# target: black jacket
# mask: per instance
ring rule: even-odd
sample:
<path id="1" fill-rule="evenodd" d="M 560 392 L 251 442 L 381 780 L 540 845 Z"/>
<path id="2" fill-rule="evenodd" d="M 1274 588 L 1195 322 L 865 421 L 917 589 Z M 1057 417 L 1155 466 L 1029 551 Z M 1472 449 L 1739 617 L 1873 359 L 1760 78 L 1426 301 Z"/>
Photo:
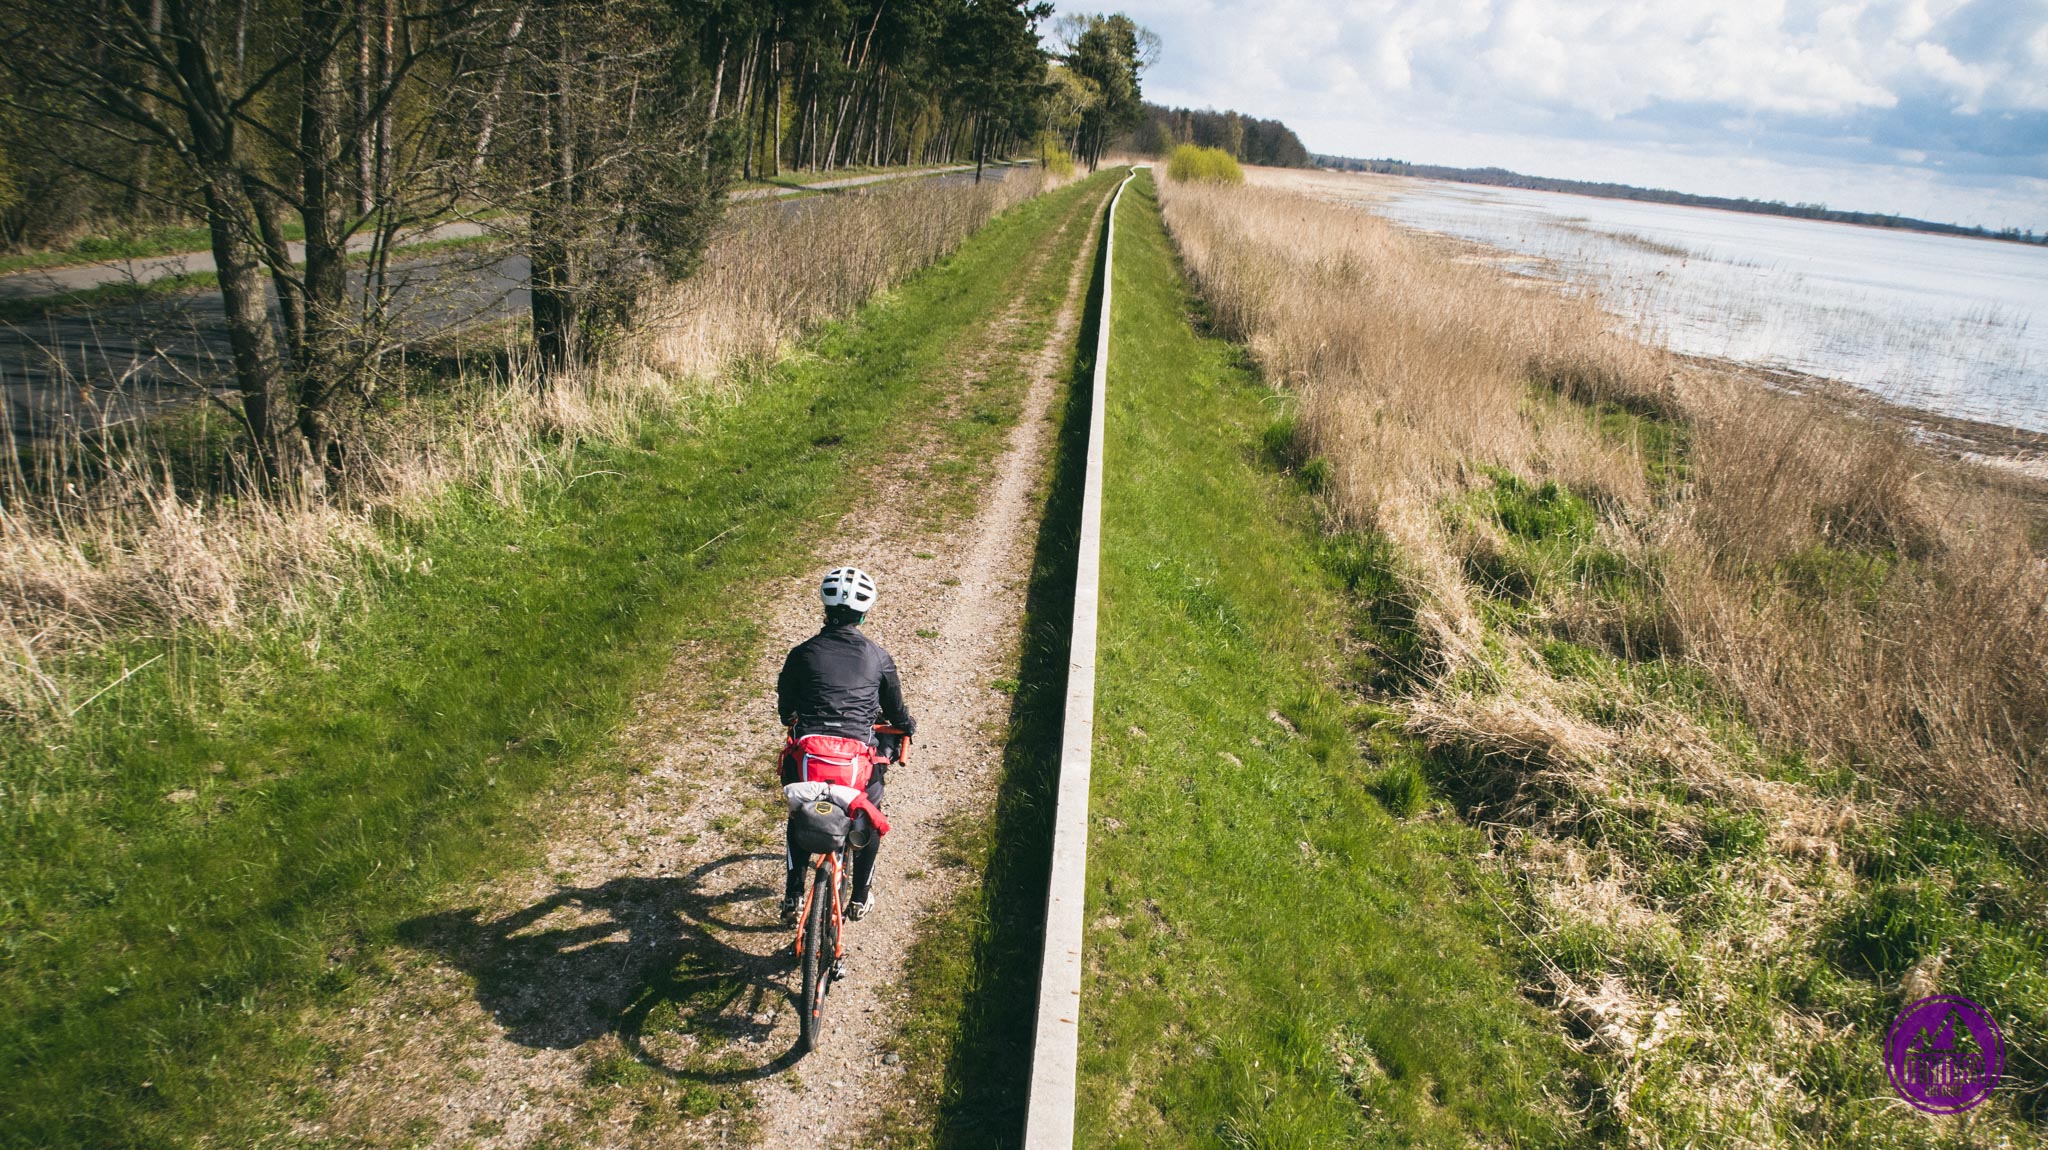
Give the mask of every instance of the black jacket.
<path id="1" fill-rule="evenodd" d="M 777 711 L 784 725 L 795 724 L 793 735 L 826 734 L 860 738 L 874 744 L 873 724 L 882 721 L 914 734 L 915 722 L 903 700 L 899 676 L 893 658 L 852 624 L 827 624 L 818 634 L 791 650 L 777 679 Z"/>

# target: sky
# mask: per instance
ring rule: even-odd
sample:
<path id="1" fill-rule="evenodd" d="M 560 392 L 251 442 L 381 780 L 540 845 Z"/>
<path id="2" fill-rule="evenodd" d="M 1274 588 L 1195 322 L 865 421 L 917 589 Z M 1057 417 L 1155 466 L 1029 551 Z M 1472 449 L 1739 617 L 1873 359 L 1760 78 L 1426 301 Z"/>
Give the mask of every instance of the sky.
<path id="1" fill-rule="evenodd" d="M 1147 99 L 1168 105 L 1230 109 L 1287 122 L 1313 152 L 1464 166 L 1498 166 L 1544 176 L 1615 181 L 1698 193 L 1803 202 L 1973 224 L 2048 231 L 2048 0 L 1666 0 L 1662 3 L 1591 0 L 1193 0 L 1128 0 L 1117 7 L 1161 36 L 1162 55 L 1142 81 Z"/>

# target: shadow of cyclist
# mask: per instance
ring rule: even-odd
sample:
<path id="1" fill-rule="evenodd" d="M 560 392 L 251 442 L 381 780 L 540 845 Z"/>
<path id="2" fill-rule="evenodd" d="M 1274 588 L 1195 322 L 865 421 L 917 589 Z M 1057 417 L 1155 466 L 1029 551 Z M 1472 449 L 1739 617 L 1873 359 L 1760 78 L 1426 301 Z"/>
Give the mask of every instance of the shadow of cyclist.
<path id="1" fill-rule="evenodd" d="M 397 936 L 410 946 L 435 952 L 473 977 L 477 1001 L 500 1024 L 507 1040 L 533 1048 L 569 1049 L 613 1033 L 642 1063 L 677 1078 L 716 1084 L 757 1080 L 785 1070 L 801 1057 L 792 1033 L 789 1049 L 760 1063 L 747 1052 L 775 1047 L 775 1016 L 794 1017 L 782 924 L 729 913 L 734 904 L 759 903 L 780 892 L 747 872 L 768 872 L 765 862 L 781 863 L 780 854 L 726 855 L 679 877 L 621 877 L 598 886 L 562 888 L 539 902 L 495 919 L 483 919 L 475 906 L 432 914 L 401 923 Z M 737 883 L 717 882 L 734 866 L 745 868 Z M 714 1046 L 718 1057 L 706 1058 L 702 1052 Z"/>

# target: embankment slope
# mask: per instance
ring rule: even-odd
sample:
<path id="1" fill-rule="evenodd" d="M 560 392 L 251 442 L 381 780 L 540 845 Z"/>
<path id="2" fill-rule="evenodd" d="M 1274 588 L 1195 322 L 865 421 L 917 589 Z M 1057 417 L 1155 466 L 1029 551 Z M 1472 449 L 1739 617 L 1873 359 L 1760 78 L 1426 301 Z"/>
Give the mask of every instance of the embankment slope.
<path id="1" fill-rule="evenodd" d="M 1231 1140 L 1280 1145 L 1561 1143 L 1576 1130 L 1576 1058 L 1518 992 L 1514 958 L 1498 948 L 1497 881 L 1471 859 L 1486 852 L 1485 838 L 1450 821 L 1397 822 L 1370 790 L 1385 768 L 1363 755 L 1357 728 L 1366 717 L 1349 692 L 1362 613 L 1347 584 L 1367 568 L 1350 547 L 1324 541 L 1308 487 L 1280 472 L 1266 446 L 1287 423 L 1288 397 L 1263 385 L 1237 346 L 1209 336 L 1165 234 L 1150 177 L 1140 176 L 1121 207 L 1109 381 L 1099 686 L 1080 1087 L 1082 1144 L 1148 1146 Z"/>

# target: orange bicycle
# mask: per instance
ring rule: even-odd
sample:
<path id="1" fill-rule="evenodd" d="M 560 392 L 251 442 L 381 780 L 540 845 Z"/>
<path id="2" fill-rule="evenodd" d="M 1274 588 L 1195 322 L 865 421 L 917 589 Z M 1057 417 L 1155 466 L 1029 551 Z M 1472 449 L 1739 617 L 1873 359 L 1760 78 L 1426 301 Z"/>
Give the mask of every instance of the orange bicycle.
<path id="1" fill-rule="evenodd" d="M 811 874 L 797 918 L 794 950 L 800 963 L 802 980 L 801 1049 L 816 1050 L 822 1041 L 822 1010 L 832 983 L 845 974 L 843 928 L 851 891 L 847 881 L 851 849 L 866 845 L 867 836 L 877 832 L 864 814 L 851 819 L 846 834 L 826 849 L 811 852 L 808 863 Z M 882 755 L 875 760 L 883 765 L 905 761 L 910 738 L 897 728 L 878 724 L 875 729 L 882 741 Z"/>

